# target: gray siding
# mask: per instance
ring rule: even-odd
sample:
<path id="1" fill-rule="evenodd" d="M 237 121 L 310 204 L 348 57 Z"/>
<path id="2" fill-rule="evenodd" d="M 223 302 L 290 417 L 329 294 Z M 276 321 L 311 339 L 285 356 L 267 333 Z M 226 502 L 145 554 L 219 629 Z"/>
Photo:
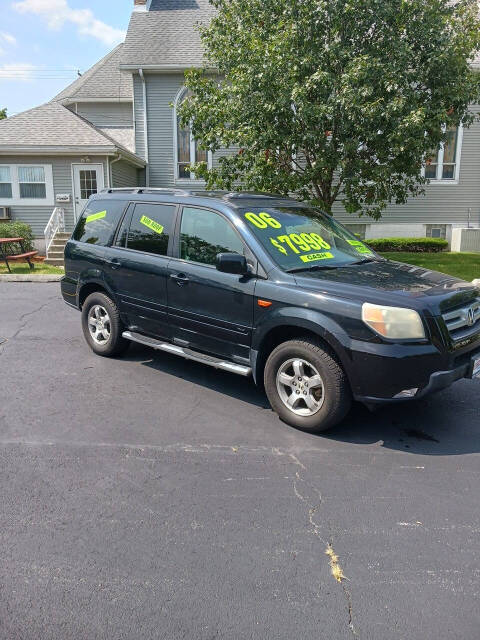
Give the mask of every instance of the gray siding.
<path id="1" fill-rule="evenodd" d="M 426 195 L 411 199 L 404 205 L 390 205 L 385 212 L 381 222 L 393 226 L 407 224 L 411 225 L 438 223 L 460 225 L 466 224 L 468 217 L 468 210 L 471 209 L 471 221 L 475 226 L 480 224 L 480 121 L 464 131 L 460 164 L 459 185 L 449 184 L 436 185 L 432 183 L 426 187 Z M 184 79 L 182 74 L 146 74 L 149 163 L 150 185 L 160 187 L 175 186 L 174 117 L 170 104 L 174 102 L 183 83 Z M 142 82 L 139 76 L 134 75 L 136 143 L 136 153 L 144 158 L 144 122 Z M 372 219 L 349 215 L 339 203 L 335 208 L 335 216 L 343 222 L 375 224 Z M 213 164 L 217 167 L 220 156 L 235 152 L 233 149 L 220 152 L 214 155 Z M 182 181 L 176 184 L 186 185 L 189 181 Z M 474 110 L 480 113 L 480 107 L 475 105 Z"/>
<path id="2" fill-rule="evenodd" d="M 135 187 L 139 185 L 137 170 L 135 167 L 122 160 L 111 165 L 112 179 L 112 187 L 119 188 Z"/>
<path id="3" fill-rule="evenodd" d="M 131 102 L 122 103 L 118 102 L 80 103 L 75 104 L 68 107 L 74 112 L 83 117 L 99 128 L 108 127 L 121 127 L 125 128 L 133 126 L 133 106 Z"/>
<path id="4" fill-rule="evenodd" d="M 134 74 L 133 77 L 134 105 L 134 116 L 135 138 L 135 150 L 137 155 L 145 159 L 145 143 L 144 120 L 143 89 L 141 78 L 138 74 Z"/>
<path id="5" fill-rule="evenodd" d="M 189 181 L 175 181 L 174 109 L 169 105 L 174 103 L 184 83 L 184 74 L 146 74 L 147 92 L 147 118 L 150 186 L 155 187 L 170 187 L 176 184 L 188 186 Z M 143 156 L 143 101 L 141 81 L 137 75 L 134 79 L 137 154 Z M 221 150 L 213 156 L 213 165 L 218 167 L 218 161 L 221 156 L 233 154 L 237 150 L 232 148 L 228 150 Z M 203 188 L 202 182 L 192 181 L 192 188 Z"/>
<path id="6" fill-rule="evenodd" d="M 480 222 L 480 121 L 476 121 L 470 129 L 464 129 L 461 154 L 459 184 L 455 185 L 444 184 L 440 185 L 431 184 L 426 187 L 426 194 L 409 200 L 405 205 L 389 205 L 382 217 L 381 223 L 392 224 L 437 223 L 466 225 L 468 218 L 468 209 L 471 208 L 471 222 L 477 226 Z M 335 216 L 342 222 L 358 222 L 375 224 L 373 220 L 347 214 L 340 204 L 335 209 Z M 480 106 L 471 107 L 476 113 L 480 113 Z"/>
<path id="7" fill-rule="evenodd" d="M 0 164 L 52 164 L 54 194 L 61 193 L 70 193 L 73 201 L 72 163 L 81 163 L 81 157 L 32 156 L 0 156 Z M 16 206 L 11 207 L 12 219 L 25 222 L 31 225 L 35 237 L 43 237 L 45 227 L 49 220 L 53 210 L 53 206 Z M 65 211 L 65 219 L 67 231 L 73 230 L 74 223 L 73 202 L 61 205 Z M 104 177 L 105 185 L 108 185 L 108 180 L 105 157 L 89 156 L 91 164 L 102 164 L 104 168 Z"/>

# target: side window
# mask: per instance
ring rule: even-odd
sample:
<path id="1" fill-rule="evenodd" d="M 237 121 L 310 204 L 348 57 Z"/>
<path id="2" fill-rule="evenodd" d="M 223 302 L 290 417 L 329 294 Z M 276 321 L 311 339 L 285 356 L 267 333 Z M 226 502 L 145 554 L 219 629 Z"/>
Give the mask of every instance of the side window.
<path id="1" fill-rule="evenodd" d="M 127 248 L 160 255 L 167 255 L 168 244 L 173 225 L 175 209 L 175 205 L 153 204 L 140 203 L 136 205 L 132 217 L 128 234 L 127 243 Z"/>
<path id="2" fill-rule="evenodd" d="M 180 255 L 182 259 L 214 266 L 217 253 L 228 252 L 244 254 L 244 244 L 230 223 L 220 215 L 212 211 L 188 207 L 184 207 L 181 224 Z"/>
<path id="3" fill-rule="evenodd" d="M 110 200 L 94 200 L 88 203 L 74 231 L 73 237 L 76 241 L 102 246 L 108 245 L 114 233 L 125 208 L 126 203 L 124 201 Z"/>

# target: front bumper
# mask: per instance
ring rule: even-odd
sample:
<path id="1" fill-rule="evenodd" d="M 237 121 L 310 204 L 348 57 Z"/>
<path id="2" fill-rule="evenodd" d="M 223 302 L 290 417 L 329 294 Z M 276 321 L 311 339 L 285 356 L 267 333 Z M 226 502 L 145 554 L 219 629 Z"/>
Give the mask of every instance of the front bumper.
<path id="1" fill-rule="evenodd" d="M 355 399 L 366 404 L 384 404 L 408 402 L 412 400 L 419 399 L 431 393 L 437 392 L 450 386 L 455 382 L 464 378 L 470 378 L 471 365 L 466 364 L 449 371 L 443 371 L 432 373 L 429 381 L 427 385 L 421 389 L 414 395 L 406 397 L 381 398 L 373 396 L 357 396 Z"/>
<path id="2" fill-rule="evenodd" d="M 420 398 L 449 386 L 460 379 L 472 377 L 474 361 L 480 357 L 480 335 L 479 340 L 462 352 L 443 351 L 432 344 L 414 345 L 353 343 L 348 351 L 348 373 L 353 393 L 355 399 L 366 404 L 383 404 L 405 402 Z M 417 389 L 418 391 L 408 396 L 398 397 L 403 391 Z"/>

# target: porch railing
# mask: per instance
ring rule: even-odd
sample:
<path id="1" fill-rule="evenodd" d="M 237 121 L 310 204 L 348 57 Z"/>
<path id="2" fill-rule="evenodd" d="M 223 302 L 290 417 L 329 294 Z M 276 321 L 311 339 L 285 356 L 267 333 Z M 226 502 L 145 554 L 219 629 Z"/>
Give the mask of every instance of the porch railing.
<path id="1" fill-rule="evenodd" d="M 47 259 L 49 249 L 57 232 L 65 232 L 65 214 L 64 209 L 59 207 L 55 207 L 53 211 L 49 221 L 44 231 Z"/>

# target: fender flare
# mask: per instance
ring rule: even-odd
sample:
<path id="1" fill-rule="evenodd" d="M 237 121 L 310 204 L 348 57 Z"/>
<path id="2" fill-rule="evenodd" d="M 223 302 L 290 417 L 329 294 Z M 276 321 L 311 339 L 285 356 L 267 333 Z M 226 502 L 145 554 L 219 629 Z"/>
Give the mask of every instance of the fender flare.
<path id="1" fill-rule="evenodd" d="M 255 380 L 259 380 L 259 375 L 264 364 L 259 356 L 266 339 L 271 332 L 282 327 L 303 329 L 319 336 L 330 348 L 339 360 L 351 384 L 351 371 L 352 365 L 348 351 L 351 339 L 342 327 L 330 317 L 320 312 L 311 309 L 295 307 L 283 307 L 277 309 L 256 326 L 253 334 L 252 347 L 252 368 Z"/>
<path id="2" fill-rule="evenodd" d="M 100 271 L 95 270 L 85 275 L 82 274 L 78 281 L 77 290 L 77 305 L 79 309 L 81 309 L 80 302 L 81 292 L 84 287 L 94 285 L 98 285 L 102 289 L 107 292 L 118 307 L 118 302 L 117 297 L 111 288 L 102 277 Z"/>

